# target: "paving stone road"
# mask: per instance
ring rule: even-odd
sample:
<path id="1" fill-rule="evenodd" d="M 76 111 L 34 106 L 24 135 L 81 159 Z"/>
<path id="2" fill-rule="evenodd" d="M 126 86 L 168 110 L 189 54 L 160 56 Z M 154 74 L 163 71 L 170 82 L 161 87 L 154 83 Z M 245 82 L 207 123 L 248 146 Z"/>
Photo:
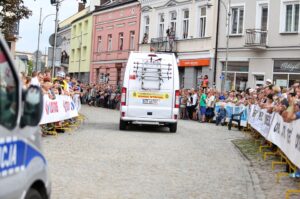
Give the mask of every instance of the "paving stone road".
<path id="1" fill-rule="evenodd" d="M 135 127 L 123 132 L 118 130 L 119 112 L 112 110 L 83 106 L 82 112 L 87 118 L 83 125 L 77 130 L 70 134 L 66 133 L 57 137 L 45 137 L 44 142 L 44 150 L 49 163 L 52 181 L 52 199 L 81 199 L 85 198 L 98 199 L 230 199 L 245 199 L 264 198 L 257 181 L 257 176 L 251 169 L 248 162 L 234 146 L 230 140 L 244 137 L 240 131 L 227 131 L 225 127 L 217 127 L 213 124 L 202 124 L 191 121 L 180 121 L 177 134 L 169 133 L 167 128 L 141 127 Z"/>

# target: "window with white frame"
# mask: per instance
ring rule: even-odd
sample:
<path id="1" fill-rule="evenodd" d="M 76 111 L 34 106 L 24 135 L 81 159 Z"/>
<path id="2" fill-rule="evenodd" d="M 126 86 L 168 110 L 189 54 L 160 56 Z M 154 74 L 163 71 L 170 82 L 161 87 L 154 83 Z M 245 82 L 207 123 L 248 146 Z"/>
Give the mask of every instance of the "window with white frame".
<path id="1" fill-rule="evenodd" d="M 284 32 L 298 32 L 299 30 L 299 7 L 300 9 L 299 5 L 300 5 L 299 1 L 294 1 L 296 2 L 289 2 L 284 4 Z"/>
<path id="2" fill-rule="evenodd" d="M 133 50 L 135 49 L 135 31 L 130 31 L 130 49 Z"/>
<path id="3" fill-rule="evenodd" d="M 159 30 L 158 35 L 159 37 L 163 37 L 164 35 L 164 26 L 165 18 L 164 14 L 159 14 Z"/>
<path id="4" fill-rule="evenodd" d="M 98 36 L 97 47 L 97 52 L 101 52 L 102 48 L 102 36 Z"/>
<path id="5" fill-rule="evenodd" d="M 149 28 L 150 20 L 149 16 L 146 16 L 144 19 L 144 34 L 148 34 L 146 35 L 149 36 Z"/>
<path id="6" fill-rule="evenodd" d="M 177 21 L 177 12 L 173 11 L 175 12 L 171 12 L 170 15 L 170 26 L 171 30 L 170 28 L 171 31 L 176 32 L 176 27 L 177 23 L 176 25 Z"/>
<path id="7" fill-rule="evenodd" d="M 119 33 L 119 48 L 117 49 L 122 50 L 123 50 L 124 36 L 123 32 Z"/>
<path id="8" fill-rule="evenodd" d="M 207 18 L 206 13 L 206 7 L 200 7 L 200 12 L 199 27 L 199 37 L 201 38 L 205 37 L 206 33 L 206 22 Z"/>
<path id="9" fill-rule="evenodd" d="M 233 35 L 239 35 L 243 33 L 244 14 L 244 7 L 242 6 L 240 7 L 232 7 L 231 10 L 231 27 L 230 34 Z"/>
<path id="10" fill-rule="evenodd" d="M 189 25 L 189 10 L 184 10 L 183 13 L 183 37 L 184 39 L 188 38 L 188 34 L 190 33 L 188 33 Z"/>
<path id="11" fill-rule="evenodd" d="M 107 51 L 112 51 L 112 34 L 109 34 L 108 37 L 108 44 Z"/>

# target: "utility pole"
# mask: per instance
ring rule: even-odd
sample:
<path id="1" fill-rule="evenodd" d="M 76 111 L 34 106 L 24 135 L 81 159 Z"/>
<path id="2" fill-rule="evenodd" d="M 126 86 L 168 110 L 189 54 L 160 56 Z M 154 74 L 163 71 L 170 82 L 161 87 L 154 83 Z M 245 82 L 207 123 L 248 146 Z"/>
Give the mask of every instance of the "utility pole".
<path id="1" fill-rule="evenodd" d="M 39 21 L 38 36 L 38 44 L 36 54 L 36 62 L 35 71 L 39 70 L 38 69 L 39 56 L 38 53 L 39 55 L 40 41 L 41 27 L 42 23 L 41 25 L 42 13 L 42 8 L 40 8 L 40 14 Z"/>
<path id="2" fill-rule="evenodd" d="M 228 61 L 229 45 L 229 38 L 230 30 L 230 26 L 231 10 L 230 12 L 231 6 L 231 0 L 229 0 L 228 6 L 227 21 L 227 33 L 226 48 L 226 54 L 225 67 L 224 84 L 224 88 L 226 91 L 227 72 L 228 70 Z"/>
<path id="3" fill-rule="evenodd" d="M 55 73 L 54 75 L 55 71 L 55 54 L 56 50 L 57 36 L 58 20 L 59 4 L 61 3 L 58 1 L 56 1 L 56 11 L 55 26 L 54 41 L 53 51 L 52 62 L 52 77 L 54 77 Z"/>

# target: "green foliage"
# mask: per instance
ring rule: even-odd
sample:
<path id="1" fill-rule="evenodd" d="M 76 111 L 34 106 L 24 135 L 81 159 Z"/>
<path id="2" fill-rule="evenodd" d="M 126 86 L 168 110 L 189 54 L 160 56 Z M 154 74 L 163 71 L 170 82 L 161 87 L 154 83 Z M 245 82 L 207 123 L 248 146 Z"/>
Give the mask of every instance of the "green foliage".
<path id="1" fill-rule="evenodd" d="M 33 71 L 33 62 L 34 61 L 30 60 L 28 62 L 28 76 L 31 76 Z"/>
<path id="2" fill-rule="evenodd" d="M 12 34 L 14 32 L 15 24 L 19 22 L 22 18 L 27 18 L 32 15 L 32 13 L 24 4 L 24 0 L 0 0 L 0 28 L 2 31 L 6 40 L 10 41 L 14 39 L 15 39 Z"/>

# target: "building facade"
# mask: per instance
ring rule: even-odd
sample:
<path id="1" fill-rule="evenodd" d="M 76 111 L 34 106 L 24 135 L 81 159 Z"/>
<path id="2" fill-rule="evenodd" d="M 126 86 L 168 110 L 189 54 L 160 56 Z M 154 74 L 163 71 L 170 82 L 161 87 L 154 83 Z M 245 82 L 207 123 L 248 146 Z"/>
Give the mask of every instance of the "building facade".
<path id="1" fill-rule="evenodd" d="M 300 23 L 299 12 L 300 0 L 232 0 L 230 7 L 231 16 L 229 26 L 229 42 L 227 72 L 227 79 L 226 83 L 223 79 L 226 69 L 226 34 L 226 26 L 221 24 L 226 24 L 226 11 L 224 6 L 220 6 L 220 23 L 218 56 L 217 77 L 217 88 L 221 89 L 222 85 L 227 90 L 244 90 L 248 87 L 254 87 L 264 84 L 265 79 L 270 79 L 275 83 L 283 87 L 291 86 L 296 80 L 300 80 Z"/>
<path id="2" fill-rule="evenodd" d="M 140 41 L 139 50 L 145 51 L 173 52 L 177 56 L 180 76 L 180 82 L 181 88 L 197 88 L 201 85 L 201 81 L 204 76 L 207 75 L 210 83 L 209 86 L 213 86 L 214 82 L 214 60 L 216 31 L 217 6 L 209 6 L 215 2 L 215 0 L 208 1 L 206 0 L 141 0 L 141 9 L 142 7 L 141 18 Z"/>
<path id="3" fill-rule="evenodd" d="M 119 1 L 111 1 L 97 7 L 93 15 L 93 31 L 91 65 L 91 73 L 90 78 L 92 83 L 107 83 L 111 85 L 120 85 L 123 80 L 124 71 L 129 55 L 130 51 L 134 51 L 138 50 L 140 14 L 140 3 L 136 0 L 125 0 Z"/>
<path id="4" fill-rule="evenodd" d="M 90 70 L 90 64 L 92 36 L 92 14 L 93 13 L 89 12 L 88 13 L 78 18 L 72 22 L 71 35 L 71 46 L 70 51 L 69 70 L 68 70 L 71 75 L 79 79 L 84 82 L 89 82 Z"/>

